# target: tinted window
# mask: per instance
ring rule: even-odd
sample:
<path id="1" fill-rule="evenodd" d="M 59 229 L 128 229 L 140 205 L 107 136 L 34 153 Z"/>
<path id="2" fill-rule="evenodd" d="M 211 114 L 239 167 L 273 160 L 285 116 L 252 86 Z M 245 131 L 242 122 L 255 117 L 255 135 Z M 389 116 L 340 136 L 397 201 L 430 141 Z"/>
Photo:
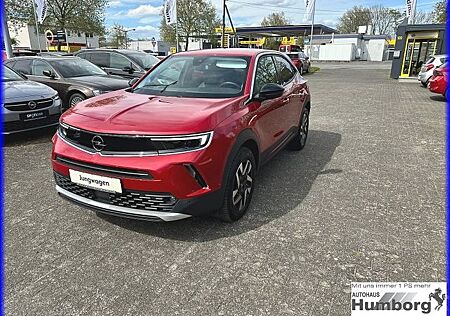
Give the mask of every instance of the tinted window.
<path id="1" fill-rule="evenodd" d="M 30 59 L 23 59 L 21 60 L 17 60 L 14 66 L 13 65 L 13 69 L 20 73 L 27 75 L 31 74 L 31 64 L 32 60 Z"/>
<path id="2" fill-rule="evenodd" d="M 94 53 L 90 53 L 91 57 L 90 56 L 90 61 L 96 65 L 100 67 L 109 67 L 109 53 L 105 52 L 98 52 Z"/>
<path id="3" fill-rule="evenodd" d="M 148 70 L 153 67 L 153 66 L 159 62 L 158 58 L 152 55 L 146 53 L 140 52 L 129 52 L 128 51 L 127 56 L 134 61 L 140 66 L 146 70 Z"/>
<path id="4" fill-rule="evenodd" d="M 268 83 L 277 83 L 277 74 L 274 62 L 271 56 L 262 56 L 258 61 L 255 78 L 254 89 L 254 94 L 257 94 L 264 85 Z"/>
<path id="5" fill-rule="evenodd" d="M 40 60 L 33 60 L 31 74 L 37 76 L 44 76 L 43 71 L 48 70 L 52 70 L 52 69 L 48 64 L 47 62 Z"/>
<path id="6" fill-rule="evenodd" d="M 166 95 L 184 97 L 217 98 L 221 98 L 234 97 L 243 94 L 248 70 L 249 57 L 207 56 L 198 56 L 176 55 L 167 59 L 160 64 L 142 80 L 134 90 L 135 93 L 158 95 Z"/>
<path id="7" fill-rule="evenodd" d="M 110 66 L 111 68 L 122 69 L 126 67 L 132 67 L 132 64 L 130 60 L 129 60 L 125 57 L 119 54 L 115 53 L 111 53 L 110 56 L 111 56 L 110 61 Z"/>
<path id="8" fill-rule="evenodd" d="M 3 81 L 19 81 L 24 80 L 21 76 L 9 68 L 7 67 L 3 67 Z"/>
<path id="9" fill-rule="evenodd" d="M 107 75 L 104 71 L 95 65 L 88 61 L 80 58 L 73 58 L 55 59 L 51 61 L 51 65 L 60 73 L 62 77 L 66 78 L 86 76 Z"/>
<path id="10" fill-rule="evenodd" d="M 280 56 L 274 56 L 275 60 L 276 66 L 278 73 L 278 84 L 283 85 L 291 81 L 294 76 L 296 72 L 289 62 L 287 60 Z"/>

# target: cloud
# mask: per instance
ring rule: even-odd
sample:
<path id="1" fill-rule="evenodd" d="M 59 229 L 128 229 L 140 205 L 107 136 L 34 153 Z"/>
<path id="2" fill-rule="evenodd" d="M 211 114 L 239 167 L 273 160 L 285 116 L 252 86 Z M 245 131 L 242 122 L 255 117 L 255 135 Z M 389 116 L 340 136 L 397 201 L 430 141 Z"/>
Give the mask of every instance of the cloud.
<path id="1" fill-rule="evenodd" d="M 108 2 L 108 6 L 112 8 L 116 8 L 121 6 L 122 4 L 120 0 L 112 0 Z"/>
<path id="2" fill-rule="evenodd" d="M 135 31 L 130 31 L 129 34 L 130 38 L 136 39 L 139 38 L 150 38 L 152 37 L 159 38 L 159 28 L 151 25 L 147 25 L 145 26 L 141 26 L 129 27 L 135 29 Z"/>
<path id="3" fill-rule="evenodd" d="M 141 5 L 136 8 L 132 9 L 129 10 L 126 15 L 127 17 L 136 18 L 140 18 L 150 16 L 158 16 L 161 14 L 162 6 L 157 6 L 157 7 L 150 5 Z"/>

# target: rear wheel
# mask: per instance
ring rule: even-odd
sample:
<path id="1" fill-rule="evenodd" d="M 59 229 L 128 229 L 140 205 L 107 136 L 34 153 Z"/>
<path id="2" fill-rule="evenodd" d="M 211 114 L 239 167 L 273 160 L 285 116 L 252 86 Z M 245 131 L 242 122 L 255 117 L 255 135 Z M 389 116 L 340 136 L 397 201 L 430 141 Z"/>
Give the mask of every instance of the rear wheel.
<path id="1" fill-rule="evenodd" d="M 232 162 L 230 171 L 227 178 L 225 192 L 223 208 L 219 212 L 218 216 L 222 221 L 231 222 L 238 220 L 245 214 L 250 204 L 253 193 L 256 173 L 256 162 L 253 154 L 251 150 L 245 147 L 242 147 Z"/>
<path id="2" fill-rule="evenodd" d="M 288 146 L 289 149 L 294 150 L 301 150 L 305 147 L 309 129 L 309 109 L 305 107 L 304 106 L 300 120 L 298 131 L 296 135 L 291 141 Z"/>

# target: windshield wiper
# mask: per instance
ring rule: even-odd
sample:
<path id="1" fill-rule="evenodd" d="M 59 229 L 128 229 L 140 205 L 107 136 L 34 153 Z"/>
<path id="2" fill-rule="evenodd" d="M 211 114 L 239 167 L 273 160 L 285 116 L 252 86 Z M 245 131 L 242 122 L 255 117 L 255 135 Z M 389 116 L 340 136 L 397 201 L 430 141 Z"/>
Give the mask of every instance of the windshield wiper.
<path id="1" fill-rule="evenodd" d="M 163 87 L 160 91 L 160 93 L 163 93 L 168 87 L 177 83 L 178 81 L 179 80 L 172 82 L 168 84 L 149 84 L 145 85 L 141 88 L 140 89 L 147 87 L 159 86 L 163 86 Z M 135 90 L 137 90 L 136 88 Z"/>

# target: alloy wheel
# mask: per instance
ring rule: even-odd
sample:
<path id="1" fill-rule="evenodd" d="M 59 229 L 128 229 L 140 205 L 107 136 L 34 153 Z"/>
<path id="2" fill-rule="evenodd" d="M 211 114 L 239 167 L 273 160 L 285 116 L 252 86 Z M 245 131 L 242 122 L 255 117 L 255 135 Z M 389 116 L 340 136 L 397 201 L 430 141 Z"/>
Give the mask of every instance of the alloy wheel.
<path id="1" fill-rule="evenodd" d="M 251 161 L 247 159 L 247 160 L 241 162 L 238 167 L 235 174 L 235 179 L 232 194 L 232 200 L 233 204 L 240 212 L 246 207 L 250 200 L 249 198 L 252 190 L 253 185 L 252 170 L 252 165 Z"/>
<path id="2" fill-rule="evenodd" d="M 80 102 L 83 101 L 83 98 L 76 96 L 72 98 L 71 101 L 70 105 L 71 107 L 74 106 Z"/>
<path id="3" fill-rule="evenodd" d="M 309 112 L 306 110 L 305 110 L 302 116 L 302 118 L 299 131 L 300 138 L 300 142 L 302 146 L 304 146 L 306 142 L 309 128 Z"/>

